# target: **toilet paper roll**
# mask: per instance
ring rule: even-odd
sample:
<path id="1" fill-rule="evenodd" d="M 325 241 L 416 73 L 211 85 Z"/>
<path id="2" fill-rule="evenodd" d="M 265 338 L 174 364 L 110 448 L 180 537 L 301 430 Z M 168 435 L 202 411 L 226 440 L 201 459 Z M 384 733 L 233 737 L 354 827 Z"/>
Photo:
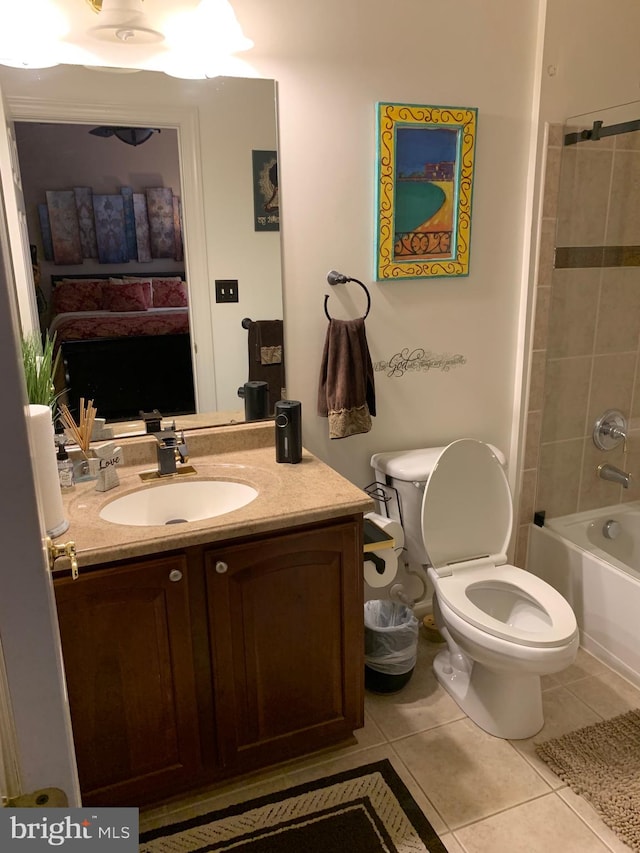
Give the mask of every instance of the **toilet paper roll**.
<path id="1" fill-rule="evenodd" d="M 364 570 L 364 578 L 366 583 L 373 588 L 385 587 L 393 581 L 398 571 L 398 558 L 396 553 L 391 549 L 384 550 L 365 553 Z"/>
<path id="2" fill-rule="evenodd" d="M 364 568 L 364 578 L 369 587 L 378 588 L 386 586 L 394 580 L 398 570 L 398 558 L 402 551 L 404 544 L 404 533 L 401 525 L 396 521 L 375 513 L 368 513 L 364 517 L 370 520 L 395 540 L 393 548 L 381 549 L 365 553 Z"/>
<path id="3" fill-rule="evenodd" d="M 36 486 L 40 499 L 47 534 L 53 538 L 67 531 L 69 523 L 65 516 L 58 474 L 54 440 L 54 430 L 51 410 L 48 406 L 31 404 L 29 410 L 28 425 Z"/>
<path id="4" fill-rule="evenodd" d="M 394 520 L 373 512 L 365 515 L 364 517 L 371 520 L 375 524 L 383 530 L 394 539 L 395 543 L 394 549 L 395 553 L 399 555 L 404 546 L 404 532 L 400 523 Z"/>

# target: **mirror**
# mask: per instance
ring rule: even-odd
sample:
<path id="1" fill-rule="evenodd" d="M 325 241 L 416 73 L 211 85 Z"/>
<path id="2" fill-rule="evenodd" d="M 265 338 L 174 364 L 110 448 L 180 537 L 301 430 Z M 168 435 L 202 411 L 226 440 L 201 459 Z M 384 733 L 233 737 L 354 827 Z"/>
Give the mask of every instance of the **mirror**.
<path id="1" fill-rule="evenodd" d="M 81 136 L 110 148 L 101 171 L 98 161 L 94 178 L 85 170 L 75 178 L 71 171 L 56 180 L 55 175 L 40 176 L 40 190 L 61 190 L 94 184 L 97 191 L 118 193 L 120 186 L 132 186 L 135 191 L 168 185 L 181 200 L 184 262 L 166 258 L 148 262 L 102 263 L 84 258 L 81 264 L 62 265 L 49 262 L 43 269 L 43 284 L 48 302 L 48 275 L 150 276 L 183 270 L 188 284 L 188 307 L 197 414 L 176 420 L 186 428 L 232 423 L 244 419 L 244 407 L 237 391 L 247 380 L 261 378 L 249 373 L 249 334 L 242 320 L 283 322 L 280 230 L 273 230 L 273 208 L 257 222 L 260 174 L 254 167 L 254 152 L 277 151 L 276 83 L 260 79 L 226 78 L 198 81 L 179 80 L 152 72 L 118 73 L 61 66 L 36 72 L 0 68 L 0 83 L 9 119 L 16 123 L 15 132 L 20 147 L 24 147 L 26 124 L 32 137 L 30 156 L 41 164 L 55 160 L 53 142 L 33 143 L 36 125 L 50 134 L 54 126 L 84 125 Z M 161 132 L 139 146 L 130 146 L 115 138 L 92 137 L 85 129 L 104 125 L 158 128 Z M 44 250 L 26 156 L 19 149 L 30 241 L 36 245 L 43 264 Z M 166 177 L 154 167 L 149 148 L 156 138 L 169 145 L 174 138 L 178 161 Z M 216 302 L 216 282 L 237 282 L 237 302 Z M 112 158 L 129 151 L 138 154 L 137 166 L 117 168 Z M 136 434 L 143 424 L 128 422 L 116 434 Z M 110 359 L 109 370 L 127 370 L 127 366 Z M 74 161 L 66 151 L 67 164 Z"/>

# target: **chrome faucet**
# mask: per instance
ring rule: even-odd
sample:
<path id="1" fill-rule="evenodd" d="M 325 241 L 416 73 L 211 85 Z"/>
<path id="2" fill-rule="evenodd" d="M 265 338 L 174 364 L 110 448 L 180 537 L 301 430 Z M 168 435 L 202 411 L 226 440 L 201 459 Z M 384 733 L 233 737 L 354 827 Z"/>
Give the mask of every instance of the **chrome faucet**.
<path id="1" fill-rule="evenodd" d="M 189 462 L 189 458 L 184 433 L 177 434 L 172 429 L 154 433 L 157 440 L 158 475 L 163 476 L 177 473 L 177 464 Z"/>
<path id="2" fill-rule="evenodd" d="M 625 489 L 629 488 L 631 480 L 631 474 L 623 471 L 615 466 L 608 463 L 601 463 L 597 469 L 598 476 L 604 480 L 610 481 L 623 486 Z"/>

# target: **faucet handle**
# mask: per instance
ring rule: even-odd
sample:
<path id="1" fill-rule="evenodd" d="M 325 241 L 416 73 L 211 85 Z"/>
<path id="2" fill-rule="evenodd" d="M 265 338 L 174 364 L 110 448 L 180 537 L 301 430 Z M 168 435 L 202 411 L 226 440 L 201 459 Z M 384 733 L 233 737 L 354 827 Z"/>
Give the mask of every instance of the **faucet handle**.
<path id="1" fill-rule="evenodd" d="M 619 410 L 608 410 L 595 422 L 593 433 L 593 439 L 594 443 L 598 449 L 606 451 L 617 447 L 623 441 L 623 449 L 626 454 L 627 447 L 627 422 L 625 416 Z"/>
<path id="2" fill-rule="evenodd" d="M 189 461 L 188 449 L 183 429 L 178 436 L 177 441 L 177 450 L 179 454 L 181 463 L 185 463 Z"/>

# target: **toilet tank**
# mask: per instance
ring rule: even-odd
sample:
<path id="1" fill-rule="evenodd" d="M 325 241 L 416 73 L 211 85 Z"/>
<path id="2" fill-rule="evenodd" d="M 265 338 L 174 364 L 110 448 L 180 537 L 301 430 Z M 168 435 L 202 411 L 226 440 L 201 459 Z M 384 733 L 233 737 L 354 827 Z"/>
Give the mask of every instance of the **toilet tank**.
<path id="1" fill-rule="evenodd" d="M 375 481 L 387 487 L 385 494 L 390 498 L 386 506 L 388 516 L 402 523 L 405 535 L 405 544 L 410 561 L 419 565 L 430 565 L 424 545 L 421 527 L 421 511 L 425 485 L 444 446 L 440 447 L 378 453 L 373 455 L 370 463 L 375 473 Z"/>
<path id="2" fill-rule="evenodd" d="M 424 545 L 422 533 L 422 504 L 426 482 L 431 474 L 435 465 L 445 446 L 377 453 L 372 456 L 370 463 L 375 473 L 375 481 L 387 487 L 386 494 L 390 499 L 386 506 L 388 515 L 402 523 L 405 534 L 405 543 L 409 560 L 423 566 L 431 564 Z M 504 454 L 492 444 L 488 445 L 504 467 L 506 461 Z"/>

